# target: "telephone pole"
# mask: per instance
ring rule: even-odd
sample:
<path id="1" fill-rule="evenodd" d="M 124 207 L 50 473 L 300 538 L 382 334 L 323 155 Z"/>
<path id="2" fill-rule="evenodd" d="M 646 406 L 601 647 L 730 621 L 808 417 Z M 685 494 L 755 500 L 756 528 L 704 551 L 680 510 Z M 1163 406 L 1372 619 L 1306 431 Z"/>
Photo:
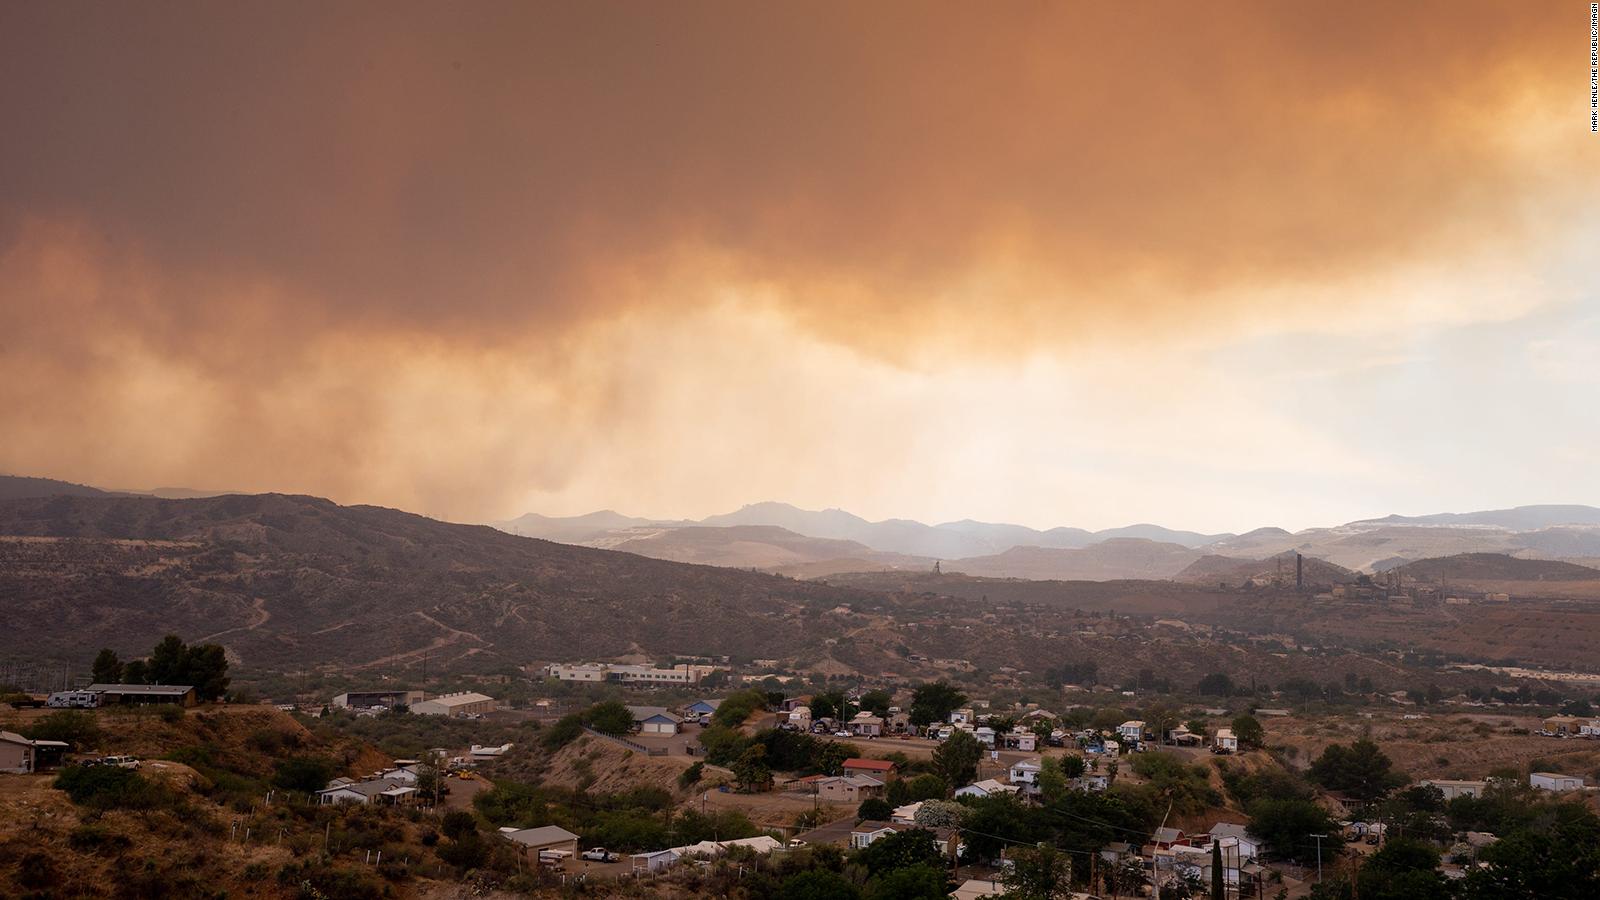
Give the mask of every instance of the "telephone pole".
<path id="1" fill-rule="evenodd" d="M 1318 884 L 1322 882 L 1323 875 L 1322 864 L 1322 846 L 1321 841 L 1327 836 L 1323 834 L 1313 834 L 1309 835 L 1317 840 L 1317 860 L 1318 874 L 1317 878 Z"/>

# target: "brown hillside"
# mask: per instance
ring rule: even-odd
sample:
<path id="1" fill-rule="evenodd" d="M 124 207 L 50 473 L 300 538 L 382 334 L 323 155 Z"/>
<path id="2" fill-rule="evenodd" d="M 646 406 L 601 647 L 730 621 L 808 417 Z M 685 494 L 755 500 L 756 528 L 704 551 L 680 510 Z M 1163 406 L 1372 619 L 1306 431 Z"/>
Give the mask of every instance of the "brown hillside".
<path id="1" fill-rule="evenodd" d="M 319 498 L 270 494 L 179 500 L 126 497 L 53 497 L 0 501 L 0 593 L 12 618 L 0 638 L 0 653 L 84 660 L 100 645 L 126 654 L 142 651 L 168 632 L 223 643 L 245 664 L 276 666 L 321 662 L 350 668 L 381 661 L 481 661 L 485 667 L 543 659 L 616 656 L 642 645 L 654 653 L 781 655 L 807 645 L 807 632 L 782 626 L 787 614 L 849 602 L 877 602 L 859 592 L 743 571 L 681 564 L 515 536 L 487 527 L 449 524 L 390 509 L 339 505 Z"/>

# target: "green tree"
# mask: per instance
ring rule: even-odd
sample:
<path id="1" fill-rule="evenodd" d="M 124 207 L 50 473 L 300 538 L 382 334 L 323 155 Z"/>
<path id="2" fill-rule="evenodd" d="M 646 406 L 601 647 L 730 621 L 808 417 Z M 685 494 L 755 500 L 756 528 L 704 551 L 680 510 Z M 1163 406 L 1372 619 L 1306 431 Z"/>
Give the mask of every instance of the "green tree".
<path id="1" fill-rule="evenodd" d="M 975 776 L 978 763 L 982 755 L 982 747 L 972 734 L 958 730 L 935 750 L 932 757 L 932 767 L 950 785 L 965 785 L 971 782 Z"/>
<path id="2" fill-rule="evenodd" d="M 1311 836 L 1315 834 L 1324 834 L 1321 844 L 1325 859 L 1330 854 L 1337 855 L 1343 844 L 1340 828 L 1320 806 L 1308 800 L 1259 800 L 1250 807 L 1249 831 L 1262 839 L 1270 851 L 1279 858 L 1292 860 L 1305 864 L 1314 864 L 1317 856 L 1317 840 Z"/>
<path id="3" fill-rule="evenodd" d="M 860 709 L 869 711 L 880 717 L 887 716 L 889 709 L 892 704 L 892 697 L 886 690 L 872 690 L 860 696 L 859 705 Z"/>
<path id="4" fill-rule="evenodd" d="M 1212 673 L 1202 678 L 1197 685 L 1196 693 L 1207 696 L 1227 697 L 1234 693 L 1234 684 L 1231 678 L 1223 673 Z"/>
<path id="5" fill-rule="evenodd" d="M 217 644 L 205 644 L 189 647 L 184 655 L 183 664 L 178 683 L 194 685 L 197 697 L 200 701 L 214 701 L 225 696 L 230 683 L 225 647 Z"/>
<path id="6" fill-rule="evenodd" d="M 1405 775 L 1391 771 L 1391 761 L 1371 739 L 1361 738 L 1347 746 L 1336 744 L 1329 745 L 1307 771 L 1310 778 L 1328 790 L 1341 791 L 1356 799 L 1370 801 L 1380 799 L 1409 780 Z"/>
<path id="7" fill-rule="evenodd" d="M 1063 774 L 1070 779 L 1082 778 L 1087 768 L 1083 757 L 1074 755 L 1062 757 L 1060 765 Z"/>
<path id="8" fill-rule="evenodd" d="M 829 690 L 815 693 L 811 698 L 808 703 L 813 719 L 834 718 L 843 718 L 847 706 L 847 702 L 843 692 L 838 690 Z"/>
<path id="9" fill-rule="evenodd" d="M 969 810 L 960 803 L 946 800 L 930 800 L 924 802 L 915 814 L 914 821 L 918 826 L 931 829 L 961 826 Z"/>
<path id="10" fill-rule="evenodd" d="M 754 689 L 749 689 L 732 694 L 724 699 L 712 716 L 712 724 L 732 728 L 736 728 L 743 724 L 752 714 L 765 709 L 767 700 L 765 692 Z"/>
<path id="11" fill-rule="evenodd" d="M 1060 758 L 1047 756 L 1041 760 L 1041 769 L 1037 777 L 1040 793 L 1046 802 L 1056 799 L 1064 795 L 1069 789 L 1068 777 L 1064 774 Z"/>
<path id="12" fill-rule="evenodd" d="M 148 673 L 152 683 L 164 685 L 181 684 L 187 683 L 183 679 L 187 671 L 187 661 L 188 649 L 183 641 L 176 635 L 168 634 L 157 644 L 148 660 Z"/>
<path id="13" fill-rule="evenodd" d="M 1390 839 L 1361 866 L 1356 878 L 1356 893 L 1366 900 L 1447 900 L 1453 893 L 1439 870 L 1440 853 L 1434 846 L 1405 836 Z"/>
<path id="14" fill-rule="evenodd" d="M 633 713 L 621 701 L 609 700 L 597 704 L 589 708 L 585 715 L 586 723 L 596 730 L 606 734 L 621 735 L 628 733 L 632 728 L 634 721 Z"/>
<path id="15" fill-rule="evenodd" d="M 1212 844 L 1211 875 L 1211 891 L 1210 896 L 1211 900 L 1227 900 L 1225 881 L 1225 874 L 1221 850 L 1221 845 L 1220 841 L 1213 839 Z"/>
<path id="16" fill-rule="evenodd" d="M 582 713 L 570 713 L 542 731 L 539 738 L 540 745 L 547 751 L 553 752 L 565 746 L 575 740 L 583 733 L 582 729 L 584 724 Z"/>
<path id="17" fill-rule="evenodd" d="M 920 864 L 885 872 L 869 881 L 866 887 L 865 900 L 945 900 L 948 894 L 946 877 L 940 864 Z"/>
<path id="18" fill-rule="evenodd" d="M 121 683 L 123 666 L 115 651 L 108 648 L 99 651 L 93 663 L 91 676 L 94 683 Z"/>
<path id="19" fill-rule="evenodd" d="M 783 881 L 778 897 L 782 900 L 859 900 L 861 894 L 854 884 L 839 873 L 823 869 L 810 869 L 790 876 Z"/>
<path id="20" fill-rule="evenodd" d="M 147 661 L 140 659 L 134 659 L 124 664 L 122 674 L 123 683 L 132 684 L 149 684 L 150 680 Z"/>
<path id="21" fill-rule="evenodd" d="M 1265 735 L 1263 727 L 1257 719 L 1249 715 L 1241 715 L 1233 720 L 1232 729 L 1241 747 L 1248 749 L 1259 749 L 1264 746 Z"/>
<path id="22" fill-rule="evenodd" d="M 739 758 L 729 767 L 733 774 L 740 789 L 745 792 L 762 792 L 771 788 L 773 781 L 772 773 L 766 762 L 766 747 L 760 744 L 753 744 L 746 748 Z"/>
<path id="23" fill-rule="evenodd" d="M 914 828 L 893 833 L 877 839 L 856 853 L 854 859 L 873 875 L 918 865 L 941 866 L 943 861 L 937 846 L 934 832 L 923 828 Z"/>
<path id="24" fill-rule="evenodd" d="M 909 713 L 912 724 L 922 726 L 937 722 L 946 722 L 951 713 L 967 702 L 967 696 L 944 679 L 919 685 L 914 689 Z"/>
<path id="25" fill-rule="evenodd" d="M 854 756 L 850 745 L 836 741 L 819 741 L 811 759 L 811 765 L 820 773 L 831 775 L 842 775 L 844 761 Z"/>
<path id="26" fill-rule="evenodd" d="M 1463 897 L 1467 900 L 1491 900 L 1495 898 L 1600 898 L 1600 818 L 1579 803 L 1562 802 L 1547 805 L 1535 818 L 1503 835 L 1499 841 L 1484 849 L 1478 859 L 1485 865 L 1467 875 Z"/>
<path id="27" fill-rule="evenodd" d="M 874 797 L 862 801 L 858 807 L 857 818 L 861 820 L 886 821 L 893 815 L 893 809 L 886 800 Z"/>
<path id="28" fill-rule="evenodd" d="M 1013 866 L 1003 875 L 1006 889 L 1001 896 L 1007 900 L 1055 900 L 1072 896 L 1071 884 L 1073 871 L 1070 855 L 1045 844 L 1034 848 L 1021 848 L 1012 853 Z"/>

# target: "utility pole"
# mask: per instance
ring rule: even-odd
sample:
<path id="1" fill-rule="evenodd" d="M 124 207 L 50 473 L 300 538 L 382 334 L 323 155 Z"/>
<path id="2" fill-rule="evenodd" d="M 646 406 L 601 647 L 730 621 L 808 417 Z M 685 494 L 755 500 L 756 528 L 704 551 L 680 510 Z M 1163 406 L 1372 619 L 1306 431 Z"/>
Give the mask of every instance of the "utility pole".
<path id="1" fill-rule="evenodd" d="M 1314 834 L 1310 836 L 1316 839 L 1317 843 L 1318 877 L 1317 876 L 1318 883 L 1321 883 L 1323 877 L 1322 864 L 1322 848 L 1321 841 L 1327 836 L 1323 834 Z"/>

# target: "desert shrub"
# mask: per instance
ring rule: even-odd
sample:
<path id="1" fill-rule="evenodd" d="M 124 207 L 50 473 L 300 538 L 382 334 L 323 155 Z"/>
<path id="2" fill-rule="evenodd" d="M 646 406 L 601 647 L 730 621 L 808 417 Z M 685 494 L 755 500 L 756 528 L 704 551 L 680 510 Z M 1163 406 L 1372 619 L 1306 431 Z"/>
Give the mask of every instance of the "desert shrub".
<path id="1" fill-rule="evenodd" d="M 65 792 L 74 803 L 101 809 L 150 809 L 168 804 L 174 799 L 167 789 L 129 769 L 107 766 L 75 766 L 64 769 L 57 777 L 53 787 Z"/>
<path id="2" fill-rule="evenodd" d="M 685 769 L 678 777 L 678 785 L 682 788 L 686 789 L 694 785 L 699 783 L 703 776 L 704 768 L 704 763 L 697 761 Z"/>
<path id="3" fill-rule="evenodd" d="M 337 768 L 332 760 L 320 757 L 302 756 L 278 761 L 275 765 L 275 772 L 272 782 L 275 786 L 286 789 L 313 792 L 323 789 L 332 778 Z"/>
<path id="4" fill-rule="evenodd" d="M 763 691 L 751 689 L 735 693 L 724 700 L 712 716 L 712 724 L 735 728 L 740 725 L 754 713 L 765 708 L 767 699 Z"/>
<path id="5" fill-rule="evenodd" d="M 442 843 L 435 847 L 435 853 L 442 862 L 464 869 L 480 868 L 488 858 L 488 847 L 478 834 L 474 833 L 461 839 Z"/>
<path id="6" fill-rule="evenodd" d="M 274 754 L 280 752 L 284 749 L 284 735 L 281 731 L 270 728 L 261 728 L 253 731 L 246 737 L 245 742 L 248 747 L 264 754 Z"/>
<path id="7" fill-rule="evenodd" d="M 116 851 L 129 847 L 132 842 L 128 836 L 99 824 L 87 823 L 74 828 L 68 835 L 68 844 L 75 849 L 90 852 L 105 851 Z"/>
<path id="8" fill-rule="evenodd" d="M 544 749 L 552 752 L 565 746 L 582 735 L 583 719 L 582 714 L 575 713 L 565 716 L 544 731 L 540 738 L 540 742 Z"/>
<path id="9" fill-rule="evenodd" d="M 63 710 L 45 715 L 23 731 L 25 736 L 34 740 L 55 740 L 67 742 L 75 750 L 97 745 L 103 735 L 94 714 L 79 710 Z"/>
<path id="10" fill-rule="evenodd" d="M 440 830 L 445 836 L 453 840 L 457 840 L 468 834 L 476 834 L 478 830 L 476 818 L 469 812 L 461 810 L 455 810 L 445 814 L 441 821 Z"/>

